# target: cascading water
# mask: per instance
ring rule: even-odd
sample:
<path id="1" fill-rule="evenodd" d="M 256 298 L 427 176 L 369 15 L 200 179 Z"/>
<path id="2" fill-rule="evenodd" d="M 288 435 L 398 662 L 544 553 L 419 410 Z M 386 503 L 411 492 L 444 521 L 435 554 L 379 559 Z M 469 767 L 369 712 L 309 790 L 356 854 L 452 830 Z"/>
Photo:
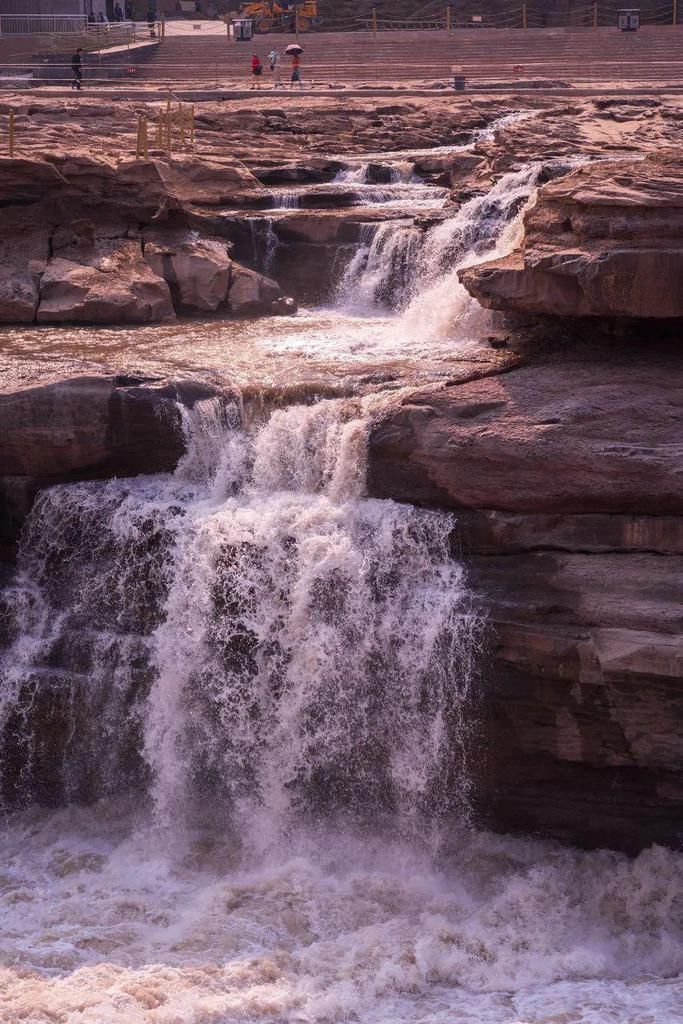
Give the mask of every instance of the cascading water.
<path id="1" fill-rule="evenodd" d="M 13 599 L 19 609 L 18 637 L 4 658 L 3 723 L 14 735 L 13 763 L 4 765 L 6 795 L 42 796 L 46 769 L 36 732 L 43 726 L 26 708 L 34 704 L 60 717 L 61 737 L 55 735 L 49 796 L 68 800 L 107 796 L 149 778 L 158 820 L 177 823 L 181 808 L 190 822 L 208 812 L 245 841 L 255 836 L 267 843 L 286 831 L 295 815 L 328 817 L 337 812 L 415 836 L 456 808 L 465 813 L 468 784 L 462 705 L 469 695 L 476 622 L 460 568 L 449 555 L 450 516 L 362 499 L 365 419 L 353 403 L 331 402 L 276 411 L 252 437 L 211 403 L 194 411 L 188 451 L 174 478 L 55 487 L 39 500 L 29 522 Z"/>
<path id="2" fill-rule="evenodd" d="M 463 266 L 497 256 L 513 247 L 518 229 L 520 212 L 533 193 L 540 168 L 537 164 L 503 176 L 489 192 L 464 204 L 454 216 L 438 220 L 432 226 L 422 229 L 411 221 L 364 225 L 358 253 L 348 266 L 338 290 L 338 300 L 343 308 L 368 312 L 379 309 L 400 310 L 406 322 L 419 325 L 422 336 L 445 331 L 473 302 L 458 280 L 457 271 Z"/>
<path id="3" fill-rule="evenodd" d="M 252 243 L 252 258 L 254 263 L 263 273 L 268 274 L 272 271 L 273 262 L 279 243 L 279 239 L 273 225 L 272 217 L 253 217 L 249 219 Z"/>
<path id="4" fill-rule="evenodd" d="M 604 850 L 590 853 L 465 829 L 478 754 L 472 723 L 481 621 L 460 563 L 451 556 L 452 516 L 363 497 L 367 430 L 385 398 L 377 395 L 272 409 L 267 400 L 246 410 L 216 399 L 183 411 L 188 448 L 174 475 L 61 485 L 40 494 L 24 530 L 18 570 L 0 605 L 0 795 L 8 812 L 0 838 L 0 1023 L 5 1024 L 337 1024 L 559 1024 L 680 1024 L 681 860 L 674 852 L 653 848 L 632 861 Z M 366 228 L 338 305 L 395 314 L 381 325 L 373 358 L 406 362 L 461 346 L 477 308 L 457 283 L 456 267 L 507 249 L 536 182 L 534 167 L 503 177 L 491 192 L 425 228 L 407 218 Z M 270 320 L 256 357 L 270 367 L 279 344 L 301 360 L 314 348 L 369 360 L 371 318 L 355 323 L 338 308 L 332 339 L 280 340 Z M 385 186 L 367 182 L 367 167 L 345 183 L 369 199 L 372 189 L 418 190 L 408 161 Z M 256 253 L 262 265 L 270 262 L 278 239 L 268 218 L 252 218 Z M 231 336 L 231 359 L 242 335 Z"/>

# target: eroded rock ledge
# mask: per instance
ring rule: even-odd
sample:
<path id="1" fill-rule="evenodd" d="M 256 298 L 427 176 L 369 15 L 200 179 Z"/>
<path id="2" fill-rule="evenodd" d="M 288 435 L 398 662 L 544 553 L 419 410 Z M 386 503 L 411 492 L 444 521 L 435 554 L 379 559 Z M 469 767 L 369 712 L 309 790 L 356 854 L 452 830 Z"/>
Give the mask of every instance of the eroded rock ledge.
<path id="1" fill-rule="evenodd" d="M 651 154 L 641 161 L 632 159 L 587 165 L 539 189 L 537 202 L 524 216 L 525 235 L 523 245 L 508 257 L 483 263 L 459 272 L 463 284 L 485 306 L 501 310 L 575 317 L 683 318 L 683 166 L 679 149 Z"/>
<path id="2" fill-rule="evenodd" d="M 259 202 L 263 189 L 250 172 L 235 160 L 212 162 L 190 158 L 116 162 L 111 159 L 43 154 L 40 158 L 0 161 L 0 323 L 57 323 L 126 324 L 164 321 L 179 313 L 290 313 L 294 308 L 277 283 L 237 263 L 231 256 L 232 241 L 216 235 L 203 222 L 207 210 L 225 203 L 241 204 Z"/>
<path id="3" fill-rule="evenodd" d="M 550 835 L 587 846 L 604 845 L 635 851 L 655 841 L 676 846 L 683 840 L 683 614 L 680 597 L 683 574 L 683 381 L 677 362 L 653 357 L 620 364 L 568 362 L 517 368 L 502 374 L 449 387 L 434 386 L 415 392 L 387 410 L 370 435 L 369 488 L 373 496 L 455 509 L 454 552 L 467 560 L 471 582 L 490 620 L 490 651 L 482 676 L 487 708 L 481 756 L 481 819 L 496 828 Z"/>

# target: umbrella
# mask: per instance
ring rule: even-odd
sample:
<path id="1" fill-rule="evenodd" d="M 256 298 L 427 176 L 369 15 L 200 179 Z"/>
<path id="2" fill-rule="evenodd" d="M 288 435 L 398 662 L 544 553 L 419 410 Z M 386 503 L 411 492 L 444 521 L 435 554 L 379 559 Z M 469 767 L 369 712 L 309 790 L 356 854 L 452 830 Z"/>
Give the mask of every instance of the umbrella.
<path id="1" fill-rule="evenodd" d="M 300 55 L 303 51 L 303 47 L 298 44 L 289 44 L 285 49 L 285 53 L 292 56 L 296 55 Z"/>

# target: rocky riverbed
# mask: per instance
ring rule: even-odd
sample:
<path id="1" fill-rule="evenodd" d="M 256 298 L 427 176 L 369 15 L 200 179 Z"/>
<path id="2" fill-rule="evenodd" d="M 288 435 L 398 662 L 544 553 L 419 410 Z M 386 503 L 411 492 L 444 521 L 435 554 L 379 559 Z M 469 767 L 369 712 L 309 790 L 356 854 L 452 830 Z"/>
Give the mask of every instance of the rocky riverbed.
<path id="1" fill-rule="evenodd" d="M 680 580 L 683 576 L 683 469 L 680 337 L 683 314 L 683 105 L 677 99 L 613 96 L 559 103 L 536 96 L 377 100 L 316 99 L 204 104 L 196 110 L 196 142 L 170 155 L 152 145 L 148 160 L 133 159 L 133 130 L 139 113 L 156 113 L 152 104 L 17 99 L 20 155 L 0 162 L 0 374 L 0 479 L 2 544 L 10 576 L 17 543 L 36 496 L 55 483 L 172 472 L 187 448 L 186 416 L 208 399 L 241 407 L 245 422 L 259 422 L 276 408 L 328 398 L 370 402 L 367 454 L 367 495 L 454 512 L 453 555 L 462 558 L 489 627 L 480 663 L 480 755 L 476 759 L 476 816 L 490 827 L 636 851 L 653 843 L 679 844 L 683 792 Z M 492 221 L 508 227 L 504 239 L 486 235 Z M 13 611 L 7 607 L 5 633 L 13 641 Z M 470 229 L 449 227 L 461 213 Z"/>

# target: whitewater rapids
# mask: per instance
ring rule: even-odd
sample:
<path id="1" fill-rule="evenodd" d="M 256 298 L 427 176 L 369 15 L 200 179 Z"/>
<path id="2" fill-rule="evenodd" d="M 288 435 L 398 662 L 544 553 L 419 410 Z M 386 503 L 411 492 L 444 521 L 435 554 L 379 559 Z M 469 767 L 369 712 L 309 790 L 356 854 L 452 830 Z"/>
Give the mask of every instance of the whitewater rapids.
<path id="1" fill-rule="evenodd" d="M 345 840 L 337 833 L 300 836 L 296 845 L 257 864 L 237 864 L 234 844 L 211 834 L 188 836 L 172 850 L 143 829 L 129 835 L 131 807 L 24 812 L 2 837 L 3 932 L 0 941 L 0 1020 L 7 1024 L 228 1024 L 232 1022 L 414 1024 L 679 1024 L 681 1001 L 681 870 L 678 855 L 655 848 L 632 860 L 606 851 L 589 853 L 485 834 L 463 836 L 440 871 L 405 847 L 383 842 Z"/>

